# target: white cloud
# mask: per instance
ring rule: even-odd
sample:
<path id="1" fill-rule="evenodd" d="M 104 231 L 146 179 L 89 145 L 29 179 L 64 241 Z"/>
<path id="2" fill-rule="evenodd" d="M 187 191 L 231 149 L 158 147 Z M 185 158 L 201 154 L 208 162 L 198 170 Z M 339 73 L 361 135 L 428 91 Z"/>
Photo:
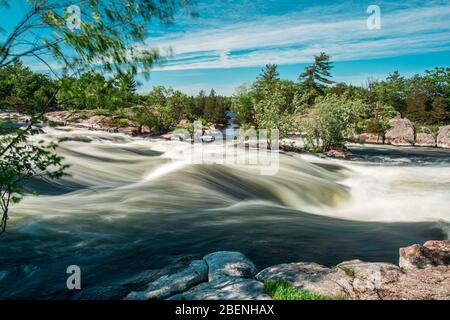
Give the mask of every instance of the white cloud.
<path id="1" fill-rule="evenodd" d="M 161 48 L 173 47 L 174 56 L 156 70 L 176 70 L 245 67 L 259 66 L 268 63 L 286 64 L 310 62 L 314 54 L 324 50 L 331 55 L 335 61 L 357 60 L 446 50 L 450 50 L 450 23 L 450 5 L 435 6 L 407 9 L 382 14 L 382 30 L 369 30 L 366 26 L 367 15 L 364 9 L 359 16 L 345 12 L 332 15 L 315 11 L 313 18 L 310 11 L 293 13 L 281 16 L 261 17 L 254 21 L 227 25 L 211 29 L 174 34 L 168 36 L 148 39 L 148 43 Z"/>

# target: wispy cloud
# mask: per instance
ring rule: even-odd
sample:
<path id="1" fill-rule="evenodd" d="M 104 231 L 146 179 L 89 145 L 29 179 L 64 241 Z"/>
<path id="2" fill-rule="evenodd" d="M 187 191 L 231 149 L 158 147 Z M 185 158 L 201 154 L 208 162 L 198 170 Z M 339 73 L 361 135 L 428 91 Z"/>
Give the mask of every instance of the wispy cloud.
<path id="1" fill-rule="evenodd" d="M 388 11 L 382 8 L 382 28 L 378 30 L 369 30 L 366 25 L 367 14 L 364 9 L 359 12 L 345 10 L 343 6 L 325 11 L 319 8 L 311 8 L 305 11 L 273 16 L 258 16 L 255 20 L 238 23 L 225 24 L 206 29 L 172 34 L 148 39 L 148 44 L 162 48 L 173 48 L 173 56 L 165 63 L 156 69 L 161 70 L 209 69 L 262 66 L 267 63 L 289 64 L 310 62 L 313 55 L 325 50 L 336 61 L 345 61 L 387 57 L 418 53 L 442 51 L 450 49 L 450 5 L 439 5 L 405 8 Z"/>

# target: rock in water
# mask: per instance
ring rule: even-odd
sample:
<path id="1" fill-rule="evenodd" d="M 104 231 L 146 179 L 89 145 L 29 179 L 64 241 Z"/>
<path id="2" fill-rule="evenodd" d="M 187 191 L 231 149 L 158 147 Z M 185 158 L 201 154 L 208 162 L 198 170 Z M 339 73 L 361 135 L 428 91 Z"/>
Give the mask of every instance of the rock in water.
<path id="1" fill-rule="evenodd" d="M 184 293 L 176 295 L 167 300 L 268 300 L 272 299 L 264 292 L 264 286 L 261 282 L 251 279 L 246 279 L 234 277 L 222 276 L 206 283 L 201 284 Z"/>
<path id="2" fill-rule="evenodd" d="M 208 280 L 208 267 L 204 260 L 195 260 L 185 269 L 179 272 L 169 276 L 163 276 L 156 281 L 149 284 L 145 290 L 137 292 L 132 292 L 124 299 L 129 300 L 139 300 L 160 299 L 164 299 L 176 294 L 188 290 L 198 284 Z"/>
<path id="3" fill-rule="evenodd" d="M 208 276 L 209 282 L 218 278 L 227 276 L 229 277 L 252 278 L 257 273 L 257 269 L 253 262 L 249 260 L 246 256 L 241 253 L 237 252 L 220 251 L 206 255 L 203 259 L 205 260 L 207 264 L 209 269 Z"/>
<path id="4" fill-rule="evenodd" d="M 399 264 L 401 268 L 407 269 L 420 268 L 418 269 L 440 266 L 446 266 L 450 265 L 450 240 L 446 240 L 444 241 L 430 241 L 426 242 L 423 246 L 417 244 L 404 248 L 400 248 L 400 257 Z"/>
<path id="5" fill-rule="evenodd" d="M 436 147 L 436 138 L 433 134 L 428 128 L 423 127 L 417 132 L 416 137 L 415 146 L 424 147 Z"/>
<path id="6" fill-rule="evenodd" d="M 396 146 L 414 146 L 414 129 L 412 125 L 411 121 L 405 118 L 404 119 L 397 117 L 389 121 L 390 128 L 386 134 L 386 143 Z"/>
<path id="7" fill-rule="evenodd" d="M 437 146 L 441 148 L 450 148 L 450 125 L 442 127 L 439 128 L 439 130 L 437 140 Z"/>

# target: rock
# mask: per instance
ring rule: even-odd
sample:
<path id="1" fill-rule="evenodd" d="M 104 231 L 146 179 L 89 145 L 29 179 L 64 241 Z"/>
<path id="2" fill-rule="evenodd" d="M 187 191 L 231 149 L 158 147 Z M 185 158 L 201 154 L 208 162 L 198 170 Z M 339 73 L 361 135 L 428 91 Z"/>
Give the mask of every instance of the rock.
<path id="1" fill-rule="evenodd" d="M 402 273 L 401 269 L 396 265 L 387 263 L 369 263 L 358 260 L 353 260 L 338 264 L 337 268 L 341 269 L 348 276 L 352 278 L 351 285 L 352 289 L 347 291 L 350 299 L 365 299 L 363 300 L 371 299 L 371 300 L 380 298 L 379 293 L 381 291 L 390 283 L 398 281 Z"/>
<path id="2" fill-rule="evenodd" d="M 287 152 L 303 152 L 304 150 L 304 141 L 300 139 L 292 138 L 284 138 L 286 139 L 282 139 L 279 143 L 279 148 L 284 151 Z"/>
<path id="3" fill-rule="evenodd" d="M 264 286 L 261 282 L 251 279 L 247 279 L 224 276 L 223 277 L 217 278 L 207 283 L 204 283 L 197 286 L 186 292 L 170 297 L 169 300 L 272 300 L 264 291 Z"/>
<path id="4" fill-rule="evenodd" d="M 380 298 L 384 300 L 450 300 L 450 266 L 441 266 L 437 267 L 422 269 L 410 269 L 400 275 L 399 280 L 384 286 L 383 290 L 378 291 Z"/>
<path id="5" fill-rule="evenodd" d="M 358 143 L 369 144 L 384 144 L 383 137 L 375 134 L 367 133 L 362 133 L 360 134 L 355 136 L 352 140 L 353 140 Z"/>
<path id="6" fill-rule="evenodd" d="M 400 258 L 399 263 L 400 267 L 405 269 L 418 268 L 426 268 L 438 266 L 446 266 L 450 265 L 450 240 L 446 240 L 444 241 L 430 241 L 426 243 L 422 246 L 417 244 L 404 248 L 400 248 Z"/>
<path id="7" fill-rule="evenodd" d="M 255 278 L 261 281 L 274 280 L 284 280 L 292 284 L 293 287 L 303 289 L 310 292 L 331 297 L 348 297 L 350 292 L 352 292 L 352 283 L 353 279 L 342 270 L 338 268 L 332 269 L 326 267 L 315 263 L 301 263 L 281 264 L 267 268 L 260 272 Z"/>
<path id="8" fill-rule="evenodd" d="M 424 147 L 436 147 L 436 138 L 433 134 L 428 128 L 423 127 L 417 132 L 416 137 L 415 146 Z"/>
<path id="9" fill-rule="evenodd" d="M 136 133 L 136 129 L 133 127 L 121 127 L 117 129 L 117 132 L 120 133 L 128 135 L 134 135 Z"/>
<path id="10" fill-rule="evenodd" d="M 103 124 L 106 123 L 112 119 L 113 118 L 105 116 L 99 115 L 97 116 L 93 116 L 83 120 L 78 124 L 79 126 L 91 128 L 99 128 L 103 127 Z"/>
<path id="11" fill-rule="evenodd" d="M 208 276 L 209 281 L 217 279 L 221 277 L 232 277 L 249 278 L 253 278 L 257 271 L 256 266 L 247 258 L 242 253 L 236 252 L 220 251 L 222 252 L 217 252 L 206 255 L 203 259 L 205 260 L 207 264 L 209 269 Z"/>
<path id="12" fill-rule="evenodd" d="M 169 276 L 163 276 L 156 281 L 149 284 L 145 290 L 137 292 L 132 292 L 124 299 L 129 300 L 139 300 L 160 299 L 164 299 L 176 294 L 181 293 L 200 283 L 208 280 L 208 267 L 204 260 L 195 260 L 185 269 Z"/>
<path id="13" fill-rule="evenodd" d="M 397 117 L 389 121 L 390 128 L 386 134 L 386 143 L 389 143 L 395 146 L 414 146 L 414 129 L 410 120 L 404 118 L 404 119 Z"/>
<path id="14" fill-rule="evenodd" d="M 450 125 L 446 125 L 448 126 L 440 127 L 439 130 L 437 138 L 437 146 L 441 148 L 450 148 Z"/>
<path id="15" fill-rule="evenodd" d="M 351 152 L 348 148 L 344 147 L 339 147 L 341 148 L 334 148 L 325 152 L 324 154 L 328 157 L 340 159 L 348 159 L 352 157 L 352 153 Z"/>

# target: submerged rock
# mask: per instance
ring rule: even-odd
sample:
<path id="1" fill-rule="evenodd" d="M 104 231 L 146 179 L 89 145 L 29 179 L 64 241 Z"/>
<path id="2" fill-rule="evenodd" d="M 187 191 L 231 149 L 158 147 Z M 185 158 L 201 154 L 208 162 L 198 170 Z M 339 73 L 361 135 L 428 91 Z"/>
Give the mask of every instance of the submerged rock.
<path id="1" fill-rule="evenodd" d="M 440 127 L 439 130 L 437 138 L 437 146 L 441 148 L 450 148 L 450 125 L 446 125 L 448 126 Z"/>
<path id="2" fill-rule="evenodd" d="M 261 282 L 251 279 L 240 278 L 236 277 L 223 276 L 197 286 L 184 293 L 173 296 L 168 300 L 270 300 L 271 298 L 264 291 L 264 286 Z"/>
<path id="3" fill-rule="evenodd" d="M 195 260 L 185 269 L 179 272 L 169 276 L 163 276 L 156 281 L 149 284 L 145 290 L 137 292 L 132 292 L 124 299 L 131 300 L 164 299 L 176 294 L 183 292 L 202 282 L 208 281 L 208 266 L 204 260 Z"/>
<path id="4" fill-rule="evenodd" d="M 396 146 L 413 146 L 415 142 L 414 139 L 414 129 L 411 121 L 405 118 L 404 119 L 397 117 L 389 121 L 390 128 L 386 134 L 386 143 Z"/>
<path id="5" fill-rule="evenodd" d="M 416 244 L 405 248 L 400 248 L 400 258 L 399 263 L 400 267 L 405 269 L 418 268 L 426 268 L 440 266 L 446 266 L 450 265 L 450 240 L 446 240 L 444 241 L 427 241 L 424 245 L 420 245 Z"/>
<path id="6" fill-rule="evenodd" d="M 247 258 L 242 253 L 236 252 L 220 251 L 222 252 L 217 252 L 206 255 L 203 259 L 205 260 L 207 264 L 209 269 L 208 276 L 209 281 L 217 279 L 221 277 L 232 277 L 249 278 L 253 278 L 257 271 L 256 267 L 252 261 Z"/>

